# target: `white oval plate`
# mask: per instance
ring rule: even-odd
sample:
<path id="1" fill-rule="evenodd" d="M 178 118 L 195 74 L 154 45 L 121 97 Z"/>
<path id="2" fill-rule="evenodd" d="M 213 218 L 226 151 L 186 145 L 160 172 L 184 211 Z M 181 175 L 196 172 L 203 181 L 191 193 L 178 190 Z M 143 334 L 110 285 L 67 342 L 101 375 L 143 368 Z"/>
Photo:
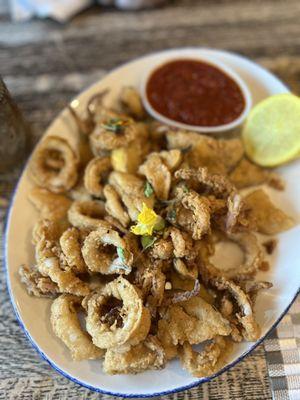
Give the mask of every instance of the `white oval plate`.
<path id="1" fill-rule="evenodd" d="M 8 286 L 12 302 L 19 322 L 33 345 L 44 358 L 59 372 L 73 381 L 93 390 L 109 394 L 126 397 L 147 397 L 165 394 L 187 389 L 200 384 L 220 374 L 238 362 L 261 342 L 269 331 L 278 323 L 295 298 L 299 289 L 300 266 L 299 249 L 300 225 L 280 235 L 279 245 L 270 260 L 272 268 L 266 273 L 260 273 L 259 278 L 273 282 L 274 287 L 259 296 L 256 308 L 258 320 L 262 328 L 262 338 L 254 343 L 244 343 L 236 344 L 225 366 L 215 375 L 207 378 L 199 379 L 193 378 L 181 368 L 178 361 L 171 361 L 163 371 L 149 371 L 139 375 L 109 376 L 103 374 L 100 361 L 89 361 L 75 362 L 71 360 L 69 352 L 59 339 L 55 337 L 51 329 L 49 319 L 51 301 L 47 299 L 40 299 L 29 296 L 20 282 L 17 271 L 21 263 L 34 263 L 34 250 L 31 244 L 31 230 L 38 215 L 27 199 L 27 194 L 32 186 L 26 168 L 18 184 L 9 215 L 6 234 L 6 261 Z M 287 92 L 287 87 L 273 75 L 258 65 L 240 56 L 222 51 L 195 48 L 172 50 L 153 54 L 128 63 L 113 71 L 100 81 L 79 95 L 72 103 L 81 111 L 91 95 L 105 88 L 111 88 L 110 100 L 114 100 L 122 85 L 139 85 L 144 70 L 151 64 L 175 55 L 182 56 L 193 54 L 211 56 L 233 68 L 245 81 L 249 86 L 255 103 L 271 94 Z M 276 202 L 299 222 L 300 218 L 300 161 L 279 169 L 287 183 L 287 189 L 283 192 L 269 191 Z M 67 110 L 64 110 L 47 129 L 46 135 L 56 134 L 73 137 L 76 127 Z"/>

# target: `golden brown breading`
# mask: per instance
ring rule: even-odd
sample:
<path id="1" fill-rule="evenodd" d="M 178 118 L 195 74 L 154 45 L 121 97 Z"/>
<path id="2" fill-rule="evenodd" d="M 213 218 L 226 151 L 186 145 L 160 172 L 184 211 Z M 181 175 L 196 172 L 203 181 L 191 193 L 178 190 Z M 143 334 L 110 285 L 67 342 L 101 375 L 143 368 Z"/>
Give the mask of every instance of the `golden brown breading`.
<path id="1" fill-rule="evenodd" d="M 128 350 L 123 352 L 117 349 L 108 349 L 106 352 L 103 365 L 104 372 L 111 374 L 134 374 L 153 369 L 160 369 L 164 367 L 166 358 L 165 355 L 164 348 L 156 337 L 149 335 L 144 342 L 132 347 Z"/>
<path id="2" fill-rule="evenodd" d="M 171 187 L 171 180 L 172 178 L 171 173 L 168 168 L 162 160 L 159 153 L 150 153 L 147 158 L 145 162 L 139 167 L 139 173 L 145 176 L 147 180 L 151 184 L 158 199 L 163 200 L 167 200 L 169 196 L 169 192 Z"/>
<path id="3" fill-rule="evenodd" d="M 179 357 L 183 367 L 194 376 L 199 378 L 204 377 L 211 375 L 215 372 L 220 368 L 220 362 L 226 354 L 226 348 L 228 344 L 224 338 L 220 337 L 217 337 L 213 339 L 212 343 L 206 345 L 202 351 L 198 352 L 194 351 L 192 347 L 189 343 L 184 343 L 183 347 L 179 350 Z"/>
<path id="4" fill-rule="evenodd" d="M 106 199 L 105 205 L 105 209 L 107 212 L 109 214 L 122 224 L 123 227 L 127 227 L 130 222 L 130 218 L 128 214 L 124 208 L 119 195 L 112 185 L 105 185 L 103 191 L 104 195 Z"/>
<path id="5" fill-rule="evenodd" d="M 62 193 L 71 189 L 75 185 L 78 178 L 78 171 L 79 159 L 77 154 L 73 150 L 68 142 L 63 138 L 56 136 L 46 136 L 39 144 L 30 161 L 30 171 L 33 179 L 38 185 L 55 193 Z"/>
<path id="6" fill-rule="evenodd" d="M 79 321 L 75 307 L 76 305 L 80 305 L 81 299 L 75 296 L 66 294 L 63 294 L 53 301 L 51 308 L 51 317 L 50 317 L 52 328 L 56 336 L 60 338 L 69 349 L 71 352 L 72 359 L 78 361 L 83 360 L 100 358 L 104 352 L 93 344 L 91 339 L 87 333 L 82 328 Z"/>
<path id="7" fill-rule="evenodd" d="M 292 218 L 288 216 L 281 210 L 274 205 L 265 191 L 261 189 L 257 189 L 247 195 L 244 199 L 245 204 L 249 210 L 248 214 L 250 219 L 253 219 L 257 227 L 258 232 L 269 235 L 273 235 L 289 229 L 294 226 L 294 222 Z"/>
<path id="8" fill-rule="evenodd" d="M 181 303 L 171 305 L 163 312 L 162 319 L 168 323 L 168 328 L 174 345 L 181 344 L 187 341 L 191 344 L 197 344 L 213 338 L 216 334 L 228 336 L 231 330 L 229 322 L 222 317 L 220 313 L 200 297 L 194 297 Z"/>
<path id="9" fill-rule="evenodd" d="M 184 159 L 191 168 L 207 167 L 210 173 L 226 173 L 232 169 L 239 161 L 242 157 L 244 153 L 243 145 L 240 139 L 231 139 L 227 140 L 221 139 L 217 139 L 194 132 L 180 131 L 168 131 L 167 133 L 168 149 L 187 149 Z"/>
<path id="10" fill-rule="evenodd" d="M 71 200 L 69 200 L 66 196 L 59 194 L 53 193 L 48 190 L 44 188 L 34 187 L 29 193 L 28 198 L 40 213 L 39 217 L 42 219 L 55 220 L 60 220 L 66 218 L 68 210 L 71 204 Z"/>
<path id="11" fill-rule="evenodd" d="M 103 186 L 102 182 L 108 175 L 112 168 L 110 157 L 95 157 L 89 162 L 85 169 L 84 174 L 84 185 L 88 193 L 93 196 L 103 198 Z"/>
<path id="12" fill-rule="evenodd" d="M 92 337 L 94 344 L 103 349 L 115 348 L 117 346 L 133 346 L 139 344 L 147 337 L 151 323 L 149 310 L 143 306 L 143 303 L 138 290 L 135 286 L 129 283 L 126 279 L 120 277 L 106 285 L 102 291 L 91 296 L 87 302 L 87 313 L 86 326 L 87 330 Z M 117 305 L 114 310 L 111 308 L 115 301 Z"/>
<path id="13" fill-rule="evenodd" d="M 232 182 L 236 188 L 241 189 L 265 183 L 274 188 L 280 190 L 284 190 L 284 184 L 282 180 L 279 175 L 274 172 L 264 169 L 257 165 L 252 163 L 244 157 L 230 174 L 229 177 Z"/>

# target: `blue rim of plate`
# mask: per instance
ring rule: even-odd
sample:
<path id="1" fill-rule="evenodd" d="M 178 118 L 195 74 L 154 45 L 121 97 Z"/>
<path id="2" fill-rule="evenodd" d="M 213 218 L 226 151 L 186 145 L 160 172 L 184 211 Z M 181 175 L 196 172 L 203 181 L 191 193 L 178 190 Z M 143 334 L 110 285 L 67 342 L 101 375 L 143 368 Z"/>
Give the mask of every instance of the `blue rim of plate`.
<path id="1" fill-rule="evenodd" d="M 7 286 L 12 306 L 16 315 L 18 322 L 32 346 L 43 359 L 55 370 L 63 376 L 73 382 L 81 386 L 98 393 L 119 397 L 128 398 L 149 398 L 172 394 L 194 388 L 219 376 L 233 367 L 251 353 L 255 348 L 259 346 L 270 333 L 277 326 L 288 311 L 300 293 L 300 286 L 288 305 L 268 331 L 245 352 L 232 362 L 228 364 L 214 374 L 207 377 L 201 378 L 190 384 L 173 389 L 149 394 L 126 394 L 108 391 L 92 386 L 73 377 L 61 369 L 52 361 L 45 354 L 35 342 L 26 328 L 18 311 L 12 293 L 8 270 L 8 234 L 9 224 L 16 195 L 22 178 L 24 173 L 27 168 L 31 155 L 30 155 L 24 166 L 22 173 L 13 192 L 5 224 L 4 243 L 4 264 Z M 253 64 L 257 67 L 270 74 L 268 70 L 241 55 L 222 50 L 194 47 L 183 48 L 171 49 L 158 52 L 152 53 L 146 55 L 127 62 L 111 70 L 108 74 L 116 71 L 132 62 L 146 58 L 152 55 L 170 52 L 177 50 L 203 50 L 203 51 L 224 53 L 233 56 L 237 55 L 244 60 Z M 54 119 L 45 131 L 47 131 L 55 119 L 60 117 L 64 110 L 64 108 Z M 80 92 L 84 92 L 95 85 L 95 83 Z M 34 148 L 31 154 L 36 149 Z"/>

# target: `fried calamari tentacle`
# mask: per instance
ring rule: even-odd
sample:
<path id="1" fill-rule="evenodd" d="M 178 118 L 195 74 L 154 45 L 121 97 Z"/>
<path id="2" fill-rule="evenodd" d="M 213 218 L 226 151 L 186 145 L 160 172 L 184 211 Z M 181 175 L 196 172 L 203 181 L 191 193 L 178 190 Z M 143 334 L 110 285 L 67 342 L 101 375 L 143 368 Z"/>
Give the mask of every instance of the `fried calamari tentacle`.
<path id="1" fill-rule="evenodd" d="M 216 334 L 226 336 L 230 334 L 231 330 L 229 322 L 225 319 L 224 319 L 220 313 L 204 300 L 200 297 L 193 297 L 188 300 L 180 303 L 171 305 L 162 311 L 162 319 L 168 323 L 170 336 L 171 336 L 173 345 L 182 344 L 187 341 L 191 344 L 197 344 L 213 338 Z M 160 320 L 158 324 L 160 325 Z"/>
<path id="2" fill-rule="evenodd" d="M 130 219 L 128 214 L 124 208 L 123 206 L 119 195 L 112 185 L 105 185 L 104 188 L 103 192 L 106 199 L 105 208 L 108 214 L 109 214 L 122 224 L 123 227 L 127 227 L 130 222 Z"/>
<path id="3" fill-rule="evenodd" d="M 239 279 L 237 283 L 249 297 L 251 301 L 251 304 L 254 305 L 256 301 L 257 296 L 259 292 L 263 290 L 270 289 L 273 285 L 272 283 L 265 281 L 258 281 L 246 279 Z"/>
<path id="4" fill-rule="evenodd" d="M 114 348 L 117 346 L 133 346 L 138 344 L 144 340 L 148 334 L 151 322 L 149 310 L 144 307 L 140 294 L 136 287 L 120 276 L 119 278 L 107 284 L 103 290 L 98 294 L 93 295 L 87 302 L 87 309 L 88 313 L 86 323 L 87 329 L 93 339 L 94 344 L 101 348 L 106 349 Z"/>
<path id="5" fill-rule="evenodd" d="M 240 287 L 231 281 L 227 281 L 223 276 L 219 278 L 215 278 L 212 282 L 218 290 L 225 290 L 229 291 L 232 297 L 233 297 L 240 309 L 240 312 L 235 315 L 239 323 L 242 327 L 242 333 L 244 338 L 248 341 L 255 341 L 259 339 L 261 333 L 261 329 L 255 320 L 252 308 L 249 297 L 246 294 Z"/>
<path id="6" fill-rule="evenodd" d="M 88 193 L 96 197 L 103 197 L 103 189 L 102 180 L 107 177 L 112 168 L 111 164 L 110 157 L 96 157 L 91 160 L 88 164 L 85 169 L 84 176 L 84 185 Z"/>
<path id="7" fill-rule="evenodd" d="M 89 293 L 89 289 L 88 285 L 76 276 L 73 272 L 64 270 L 61 265 L 58 257 L 54 255 L 49 255 L 38 259 L 38 268 L 41 274 L 50 278 L 53 282 L 57 284 L 60 292 L 73 294 L 77 296 L 84 296 Z M 40 254 L 45 251 L 40 248 L 48 245 L 40 242 L 37 245 L 37 252 Z M 47 250 L 51 252 L 48 248 Z"/>
<path id="8" fill-rule="evenodd" d="M 68 210 L 72 202 L 68 198 L 63 195 L 59 194 L 55 194 L 43 188 L 36 187 L 30 191 L 28 197 L 30 201 L 40 213 L 40 217 L 43 219 L 54 220 L 60 220 L 66 218 Z"/>
<path id="9" fill-rule="evenodd" d="M 75 227 L 82 229 L 90 230 L 101 229 L 110 229 L 111 225 L 106 221 L 104 220 L 105 214 L 105 203 L 98 201 L 74 201 L 68 211 L 68 218 L 70 223 Z"/>
<path id="10" fill-rule="evenodd" d="M 70 190 L 75 185 L 78 178 L 78 165 L 79 161 L 77 156 L 72 149 L 68 142 L 62 138 L 54 136 L 46 136 L 38 146 L 34 153 L 30 163 L 30 169 L 33 179 L 38 185 L 55 193 L 61 193 Z"/>
<path id="11" fill-rule="evenodd" d="M 105 275 L 119 273 L 129 274 L 131 272 L 131 268 L 133 261 L 133 255 L 130 250 L 130 246 L 127 244 L 126 239 L 120 237 L 118 232 L 111 229 L 104 230 L 100 229 L 91 232 L 85 239 L 82 249 L 82 253 L 84 260 L 90 271 L 95 272 L 99 272 Z"/>
<path id="12" fill-rule="evenodd" d="M 81 299 L 78 297 L 71 295 L 63 294 L 53 301 L 51 308 L 51 317 L 50 317 L 52 328 L 56 336 L 61 339 L 71 352 L 72 359 L 77 361 L 100 358 L 104 354 L 103 350 L 95 346 L 87 333 L 82 330 L 75 307 L 80 305 Z"/>
<path id="13" fill-rule="evenodd" d="M 192 347 L 189 343 L 184 343 L 182 348 L 179 351 L 179 357 L 183 367 L 195 377 L 205 377 L 211 375 L 216 372 L 219 368 L 219 364 L 220 358 L 224 355 L 226 348 L 228 345 L 224 338 L 218 336 L 213 339 L 212 343 L 206 345 L 202 351 L 198 352 L 194 351 Z"/>
<path id="14" fill-rule="evenodd" d="M 23 264 L 19 269 L 19 273 L 21 281 L 26 287 L 28 294 L 38 297 L 55 297 L 59 291 L 58 285 L 51 281 L 50 277 L 45 277 L 40 274 L 37 268 L 29 268 Z"/>
<path id="15" fill-rule="evenodd" d="M 177 189 L 177 197 L 180 201 L 182 207 L 177 207 L 176 218 L 177 223 L 181 226 L 186 229 L 191 233 L 194 240 L 198 240 L 202 238 L 202 236 L 210 232 L 210 216 L 211 212 L 209 199 L 196 193 L 195 191 L 191 190 L 187 193 L 184 193 L 181 189 Z"/>
<path id="16" fill-rule="evenodd" d="M 175 177 L 178 179 L 188 180 L 187 181 L 191 180 L 205 186 L 214 194 L 218 197 L 223 198 L 227 198 L 231 193 L 236 191 L 234 186 L 225 175 L 215 174 L 210 174 L 207 169 L 208 168 L 202 167 L 204 168 L 192 169 L 181 169 L 175 172 Z"/>
<path id="17" fill-rule="evenodd" d="M 62 235 L 60 238 L 60 245 L 68 266 L 71 271 L 75 273 L 83 273 L 87 272 L 87 268 L 81 253 L 81 249 L 84 237 L 83 233 L 76 228 L 68 228 Z"/>
<path id="18" fill-rule="evenodd" d="M 104 372 L 110 374 L 120 374 L 139 373 L 146 370 L 161 369 L 165 367 L 165 354 L 163 346 L 155 336 L 149 335 L 144 342 L 132 347 L 128 351 L 121 352 L 117 349 L 108 349 L 106 352 L 103 365 Z"/>

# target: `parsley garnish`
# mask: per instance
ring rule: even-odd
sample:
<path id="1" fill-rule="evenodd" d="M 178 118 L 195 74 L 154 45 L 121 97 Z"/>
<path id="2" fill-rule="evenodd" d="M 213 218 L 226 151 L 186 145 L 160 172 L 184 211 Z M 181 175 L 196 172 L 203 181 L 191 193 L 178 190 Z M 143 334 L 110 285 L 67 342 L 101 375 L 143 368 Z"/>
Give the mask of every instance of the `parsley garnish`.
<path id="1" fill-rule="evenodd" d="M 157 239 L 156 237 L 152 236 L 151 236 L 146 235 L 141 237 L 141 243 L 144 250 L 145 250 L 153 245 L 154 243 Z"/>
<path id="2" fill-rule="evenodd" d="M 151 197 L 154 192 L 152 185 L 147 181 L 146 180 L 144 187 L 144 193 L 147 198 Z"/>
<path id="3" fill-rule="evenodd" d="M 102 123 L 102 127 L 106 130 L 113 132 L 117 134 L 119 133 L 123 133 L 124 129 L 128 124 L 128 121 L 124 120 L 120 118 L 110 118 L 106 123 Z"/>
<path id="4" fill-rule="evenodd" d="M 189 193 L 189 188 L 184 184 L 183 186 L 182 184 L 182 189 L 185 194 L 188 193 Z"/>
<path id="5" fill-rule="evenodd" d="M 176 221 L 176 211 L 175 209 L 171 209 L 168 213 L 167 215 L 168 219 L 172 221 Z"/>
<path id="6" fill-rule="evenodd" d="M 125 264 L 125 253 L 123 248 L 119 247 L 117 247 L 117 252 L 118 256 L 123 264 Z"/>

